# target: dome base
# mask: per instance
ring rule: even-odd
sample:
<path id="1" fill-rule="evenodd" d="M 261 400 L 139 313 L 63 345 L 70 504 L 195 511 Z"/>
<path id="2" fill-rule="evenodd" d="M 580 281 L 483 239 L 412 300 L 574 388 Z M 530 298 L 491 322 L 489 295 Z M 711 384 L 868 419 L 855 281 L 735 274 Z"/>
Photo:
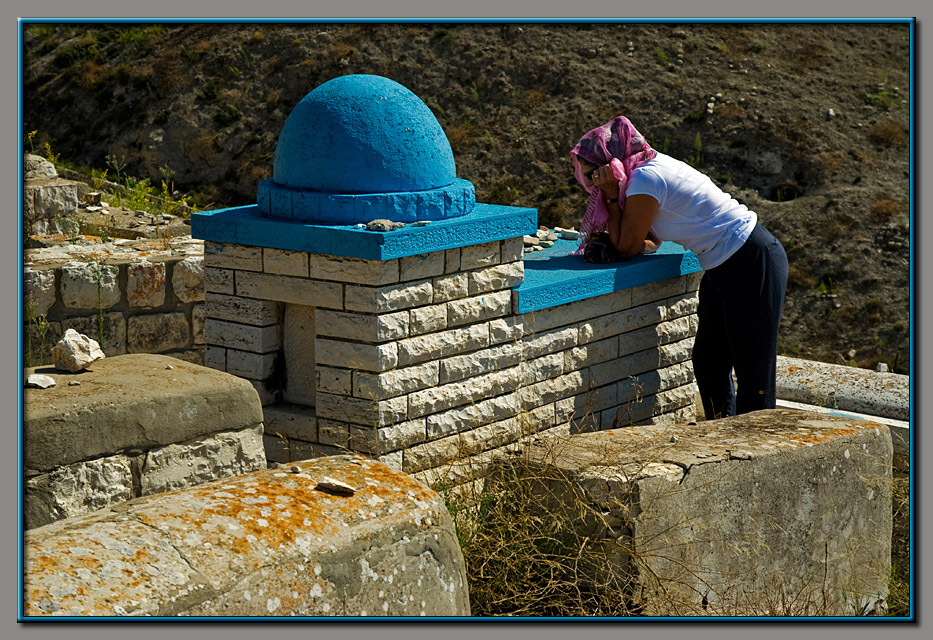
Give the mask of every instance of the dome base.
<path id="1" fill-rule="evenodd" d="M 469 181 L 458 179 L 445 187 L 423 191 L 349 194 L 297 189 L 281 185 L 268 178 L 258 185 L 257 198 L 260 216 L 308 222 L 332 224 L 347 224 L 364 223 L 376 219 L 387 219 L 400 222 L 432 221 L 458 217 L 470 213 L 475 207 L 475 189 Z"/>

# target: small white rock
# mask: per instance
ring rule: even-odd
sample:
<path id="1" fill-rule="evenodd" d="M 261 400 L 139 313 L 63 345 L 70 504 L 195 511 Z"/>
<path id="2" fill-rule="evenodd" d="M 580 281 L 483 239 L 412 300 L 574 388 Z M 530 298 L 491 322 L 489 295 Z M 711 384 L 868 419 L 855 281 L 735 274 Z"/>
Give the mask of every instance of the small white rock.
<path id="1" fill-rule="evenodd" d="M 93 362 L 106 357 L 97 342 L 87 336 L 69 328 L 51 351 L 54 366 L 59 369 L 71 372 L 76 372 L 84 369 Z"/>
<path id="2" fill-rule="evenodd" d="M 49 376 L 38 374 L 30 374 L 27 379 L 25 386 L 31 388 L 39 388 L 43 389 L 55 386 L 56 383 L 54 379 Z"/>
<path id="3" fill-rule="evenodd" d="M 338 495 L 351 496 L 355 494 L 357 489 L 345 483 L 325 476 L 320 480 L 315 488 Z"/>

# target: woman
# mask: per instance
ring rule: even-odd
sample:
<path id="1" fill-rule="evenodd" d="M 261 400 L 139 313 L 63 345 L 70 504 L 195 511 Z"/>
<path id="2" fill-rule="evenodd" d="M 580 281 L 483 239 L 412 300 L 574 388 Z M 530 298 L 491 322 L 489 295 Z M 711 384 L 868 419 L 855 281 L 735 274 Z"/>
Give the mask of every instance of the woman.
<path id="1" fill-rule="evenodd" d="M 698 325 L 693 352 L 694 371 L 706 417 L 710 419 L 775 407 L 777 338 L 784 301 L 788 265 L 785 252 L 778 240 L 757 222 L 757 215 L 719 189 L 710 179 L 687 164 L 653 150 L 626 117 L 620 116 L 584 135 L 571 152 L 576 179 L 591 195 L 581 226 L 580 254 L 594 232 L 607 230 L 612 243 L 624 259 L 655 250 L 662 240 L 677 242 L 696 255 L 704 272 L 699 289 Z M 737 396 L 731 380 L 734 368 L 738 384 Z"/>

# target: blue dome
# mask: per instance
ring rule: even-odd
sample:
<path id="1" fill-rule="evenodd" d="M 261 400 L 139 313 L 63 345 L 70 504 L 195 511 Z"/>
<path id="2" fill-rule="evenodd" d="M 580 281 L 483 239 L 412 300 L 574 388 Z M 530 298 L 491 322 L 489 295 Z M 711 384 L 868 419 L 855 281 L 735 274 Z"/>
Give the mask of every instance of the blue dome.
<path id="1" fill-rule="evenodd" d="M 276 147 L 274 166 L 274 181 L 288 187 L 347 193 L 384 192 L 422 190 L 447 186 L 457 177 L 453 153 L 443 130 L 431 111 L 414 93 L 395 81 L 376 75 L 347 75 L 327 81 L 306 95 L 287 118 Z"/>
<path id="2" fill-rule="evenodd" d="M 359 74 L 343 76 L 327 81 L 306 95 L 287 118 L 275 150 L 273 178 L 260 184 L 258 199 L 263 215 L 321 221 L 356 222 L 382 216 L 401 221 L 428 220 L 464 215 L 473 209 L 476 197 L 471 183 L 457 179 L 453 153 L 443 130 L 431 111 L 415 94 L 397 82 L 380 76 Z"/>

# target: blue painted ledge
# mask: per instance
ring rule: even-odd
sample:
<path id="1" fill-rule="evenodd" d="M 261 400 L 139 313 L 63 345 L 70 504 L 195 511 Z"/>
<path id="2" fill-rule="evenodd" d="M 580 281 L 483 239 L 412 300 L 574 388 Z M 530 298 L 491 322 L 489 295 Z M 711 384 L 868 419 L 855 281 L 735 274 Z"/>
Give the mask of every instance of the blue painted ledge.
<path id="1" fill-rule="evenodd" d="M 559 240 L 550 248 L 526 254 L 524 260 L 524 282 L 513 290 L 517 293 L 518 313 L 525 313 L 602 295 L 696 272 L 701 270 L 696 255 L 673 242 L 664 242 L 654 254 L 637 256 L 627 261 L 609 264 L 592 264 L 584 262 L 582 256 L 567 255 L 578 247 L 578 241 Z"/>
<path id="2" fill-rule="evenodd" d="M 373 260 L 387 260 L 506 239 L 535 233 L 537 229 L 537 210 L 533 208 L 512 207 L 477 203 L 473 211 L 457 218 L 433 221 L 424 226 L 408 226 L 389 232 L 368 231 L 352 225 L 327 225 L 260 217 L 258 204 L 191 214 L 192 237 L 208 241 L 255 246 Z"/>

